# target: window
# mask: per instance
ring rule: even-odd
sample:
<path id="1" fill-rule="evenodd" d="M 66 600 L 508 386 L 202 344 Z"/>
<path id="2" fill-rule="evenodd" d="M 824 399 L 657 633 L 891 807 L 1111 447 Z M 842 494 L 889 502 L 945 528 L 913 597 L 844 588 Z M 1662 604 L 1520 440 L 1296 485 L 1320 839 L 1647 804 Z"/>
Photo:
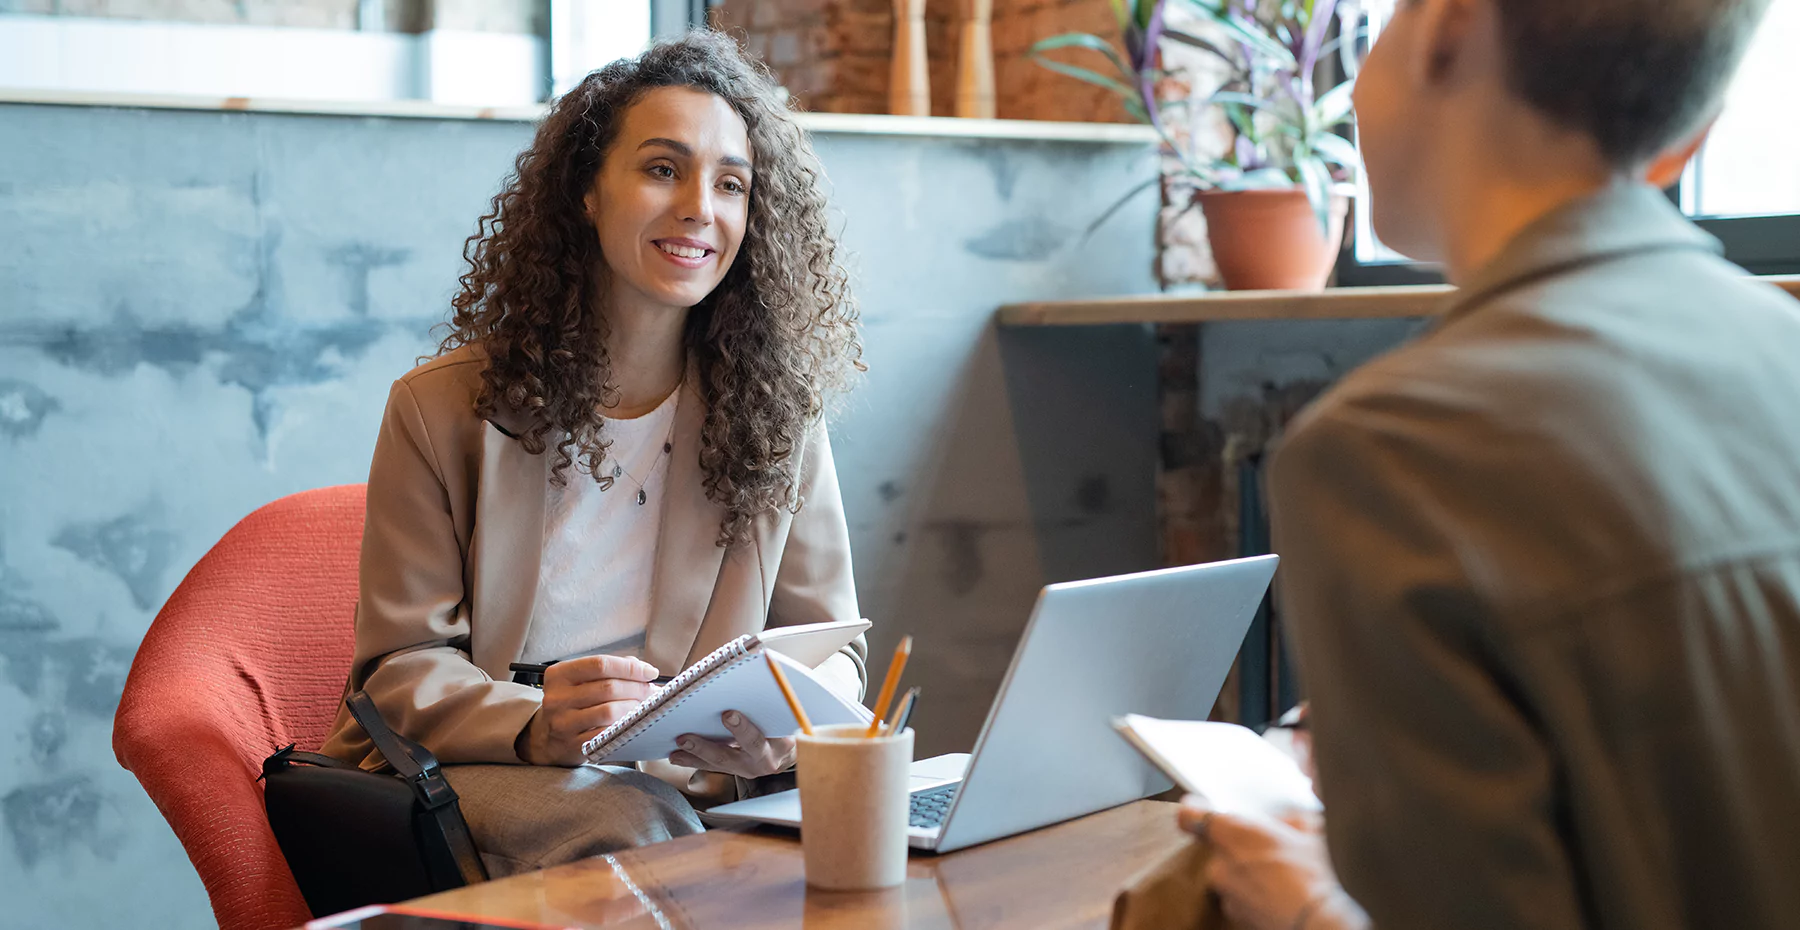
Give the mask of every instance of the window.
<path id="1" fill-rule="evenodd" d="M 418 100 L 463 106 L 531 108 L 614 59 L 638 54 L 653 35 L 675 35 L 704 20 L 705 0 L 482 0 L 478 3 L 441 4 L 414 0 L 323 0 L 313 3 L 195 3 L 184 0 L 96 0 L 75 4 L 26 3 L 27 14 L 0 0 L 0 87 L 49 92 L 108 93 L 380 103 Z"/>
<path id="2" fill-rule="evenodd" d="M 1800 57 L 1790 51 L 1800 43 L 1800 3 L 1777 1 L 1770 8 L 1726 97 L 1726 104 L 1707 142 L 1671 196 L 1698 224 L 1725 242 L 1727 257 L 1757 274 L 1800 274 L 1800 115 L 1792 103 L 1793 88 L 1800 87 Z M 1442 280 L 1430 267 L 1414 263 L 1381 245 L 1369 227 L 1366 184 L 1359 193 L 1353 242 L 1339 266 L 1340 285 L 1423 283 Z M 1375 38 L 1392 0 L 1370 3 L 1370 35 Z"/>
<path id="3" fill-rule="evenodd" d="M 1800 3 L 1780 1 L 1772 3 L 1727 96 L 1726 103 L 1707 143 L 1684 176 L 1675 194 L 1684 211 L 1725 243 L 1728 257 L 1757 274 L 1800 273 L 1800 111 L 1793 102 L 1794 88 L 1800 87 L 1800 58 L 1792 50 L 1800 41 Z"/>

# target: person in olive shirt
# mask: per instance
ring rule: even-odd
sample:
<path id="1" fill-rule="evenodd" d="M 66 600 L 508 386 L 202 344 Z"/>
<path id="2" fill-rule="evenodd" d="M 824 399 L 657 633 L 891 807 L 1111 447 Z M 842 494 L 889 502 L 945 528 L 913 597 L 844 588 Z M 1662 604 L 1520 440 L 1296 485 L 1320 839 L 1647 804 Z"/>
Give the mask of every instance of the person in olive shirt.
<path id="1" fill-rule="evenodd" d="M 1272 464 L 1270 496 L 1282 596 L 1310 703 L 1317 785 L 1326 810 L 1323 840 L 1310 828 L 1184 810 L 1183 821 L 1215 846 L 1208 876 L 1240 928 L 1281 928 L 1761 928 L 1800 925 L 1800 303 L 1737 269 L 1661 193 L 1702 140 L 1766 0 L 1402 0 L 1372 52 L 1355 93 L 1377 232 L 1390 247 L 1443 266 L 1460 291 L 1425 335 L 1348 376 L 1296 420 Z"/>

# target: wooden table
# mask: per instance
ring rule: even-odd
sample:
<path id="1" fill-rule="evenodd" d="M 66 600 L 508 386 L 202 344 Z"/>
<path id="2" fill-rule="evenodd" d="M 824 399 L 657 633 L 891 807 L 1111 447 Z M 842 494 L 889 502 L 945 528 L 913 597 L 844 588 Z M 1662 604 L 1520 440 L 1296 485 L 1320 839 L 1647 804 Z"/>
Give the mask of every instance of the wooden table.
<path id="1" fill-rule="evenodd" d="M 912 855 L 905 885 L 884 892 L 821 892 L 805 887 L 801 847 L 794 835 L 762 830 L 726 829 L 421 898 L 408 904 L 430 909 L 564 926 L 689 930 L 779 928 L 883 930 L 890 928 L 1100 928 L 1107 927 L 1113 896 L 1130 878 L 1186 842 L 1175 824 L 1173 803 L 1140 801 L 1084 818 L 943 856 Z"/>

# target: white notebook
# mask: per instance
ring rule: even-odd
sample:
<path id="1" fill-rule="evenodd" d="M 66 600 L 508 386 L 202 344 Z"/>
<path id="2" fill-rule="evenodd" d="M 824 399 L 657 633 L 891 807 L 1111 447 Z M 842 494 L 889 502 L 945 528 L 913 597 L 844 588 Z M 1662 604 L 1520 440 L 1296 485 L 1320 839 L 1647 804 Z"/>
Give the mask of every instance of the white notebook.
<path id="1" fill-rule="evenodd" d="M 726 742 L 732 738 L 720 719 L 725 710 L 737 710 L 769 736 L 788 736 L 799 728 L 767 665 L 766 654 L 778 662 L 813 725 L 871 722 L 873 712 L 838 695 L 813 675 L 806 663 L 819 664 L 871 625 L 865 620 L 777 628 L 739 637 L 695 663 L 647 698 L 638 708 L 582 745 L 589 763 L 617 764 L 665 758 L 677 749 L 676 738 L 689 733 Z"/>
<path id="2" fill-rule="evenodd" d="M 1246 727 L 1220 722 L 1168 720 L 1135 715 L 1113 718 L 1113 727 L 1184 791 L 1202 796 L 1215 810 L 1234 815 L 1277 817 L 1295 811 L 1316 811 L 1322 809 L 1311 782 L 1292 758 Z"/>

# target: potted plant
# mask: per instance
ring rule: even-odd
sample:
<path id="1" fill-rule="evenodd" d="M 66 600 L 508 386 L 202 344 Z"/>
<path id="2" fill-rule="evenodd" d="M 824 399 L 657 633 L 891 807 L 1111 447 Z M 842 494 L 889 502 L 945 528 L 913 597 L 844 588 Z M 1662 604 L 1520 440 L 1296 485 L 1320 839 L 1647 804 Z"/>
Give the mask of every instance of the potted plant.
<path id="1" fill-rule="evenodd" d="M 1124 52 L 1092 33 L 1069 33 L 1039 41 L 1029 53 L 1045 67 L 1116 92 L 1131 116 L 1156 128 L 1195 191 L 1194 202 L 1204 211 L 1215 259 L 1226 286 L 1235 289 L 1320 289 L 1328 279 L 1342 239 L 1348 185 L 1358 165 L 1355 146 L 1337 130 L 1350 121 L 1358 20 L 1355 0 L 1111 0 L 1120 23 Z M 1171 74 L 1163 68 L 1161 44 L 1165 39 L 1197 49 L 1223 64 L 1226 78 L 1217 91 L 1194 102 L 1158 99 Z M 1203 157 L 1189 144 L 1178 144 L 1166 126 L 1165 111 L 1179 104 L 1189 106 L 1189 126 L 1201 116 L 1196 107 L 1217 107 L 1231 126 L 1233 140 L 1227 151 Z M 1049 57 L 1048 52 L 1080 48 L 1101 54 L 1110 68 L 1098 71 Z M 1165 18 L 1175 4 L 1191 14 L 1198 29 L 1172 28 Z M 1338 78 L 1322 78 L 1323 64 L 1335 53 L 1340 63 Z"/>

